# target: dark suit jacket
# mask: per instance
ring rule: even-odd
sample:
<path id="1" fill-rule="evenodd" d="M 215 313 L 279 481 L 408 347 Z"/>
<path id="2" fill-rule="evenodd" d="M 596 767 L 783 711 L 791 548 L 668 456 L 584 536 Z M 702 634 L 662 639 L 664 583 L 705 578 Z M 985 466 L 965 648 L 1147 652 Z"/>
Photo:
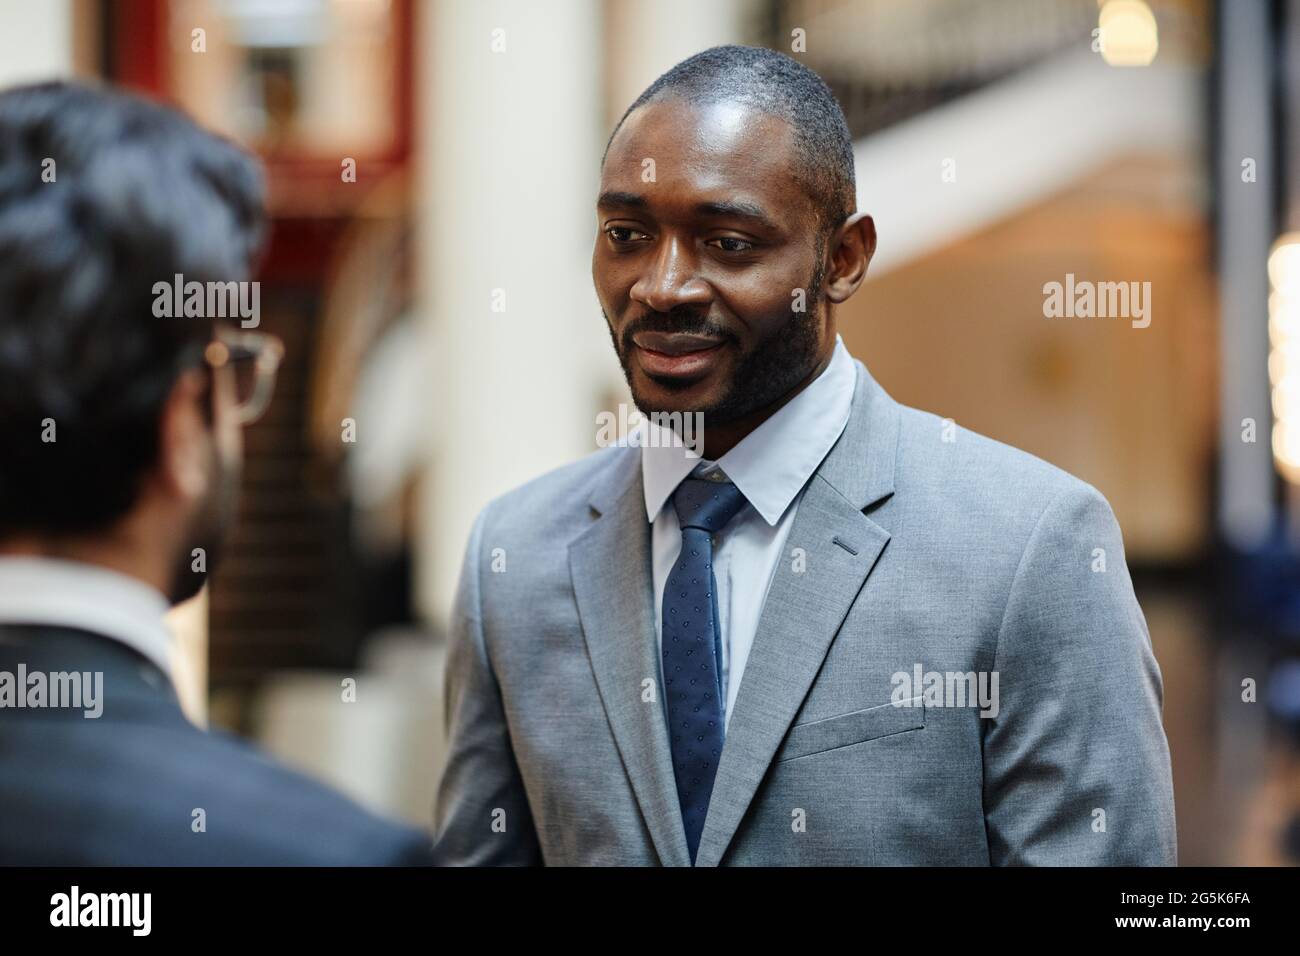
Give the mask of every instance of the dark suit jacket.
<path id="1" fill-rule="evenodd" d="M 328 788 L 283 767 L 228 734 L 201 731 L 183 716 L 169 681 L 151 662 L 121 643 L 89 633 L 52 627 L 0 625 L 0 670 L 17 675 L 20 662 L 28 672 L 103 672 L 103 714 L 89 720 L 82 710 L 0 708 L 0 864 L 56 866 L 109 865 L 414 865 L 430 862 L 430 840 L 423 834 L 378 818 Z M 196 810 L 202 810 L 205 832 L 195 832 Z"/>

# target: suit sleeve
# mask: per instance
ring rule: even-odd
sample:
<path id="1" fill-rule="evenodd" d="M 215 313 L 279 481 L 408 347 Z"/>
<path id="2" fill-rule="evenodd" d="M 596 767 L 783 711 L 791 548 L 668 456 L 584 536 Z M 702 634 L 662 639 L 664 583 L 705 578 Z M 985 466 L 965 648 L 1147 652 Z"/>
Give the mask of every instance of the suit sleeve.
<path id="1" fill-rule="evenodd" d="M 1030 536 L 1013 581 L 998 638 L 994 669 L 998 672 L 1000 709 L 984 726 L 983 740 L 985 816 L 991 859 L 995 865 L 1175 865 L 1176 859 L 1175 819 L 1169 751 L 1162 723 L 1163 685 L 1143 614 L 1136 600 L 1125 561 L 1120 530 L 1108 502 L 1088 484 L 1072 483 L 1045 508 Z"/>
<path id="2" fill-rule="evenodd" d="M 445 718 L 449 736 L 449 756 L 438 790 L 435 813 L 435 858 L 440 865 L 538 865 L 543 863 L 523 783 L 513 752 L 501 694 L 488 653 L 484 634 L 480 574 L 486 511 L 476 521 L 467 551 L 454 606 L 444 688 Z"/>
<path id="3" fill-rule="evenodd" d="M 371 857 L 363 865 L 395 867 L 428 867 L 434 865 L 431 840 L 428 834 L 404 827 L 385 823 L 383 833 L 368 841 L 367 848 Z"/>

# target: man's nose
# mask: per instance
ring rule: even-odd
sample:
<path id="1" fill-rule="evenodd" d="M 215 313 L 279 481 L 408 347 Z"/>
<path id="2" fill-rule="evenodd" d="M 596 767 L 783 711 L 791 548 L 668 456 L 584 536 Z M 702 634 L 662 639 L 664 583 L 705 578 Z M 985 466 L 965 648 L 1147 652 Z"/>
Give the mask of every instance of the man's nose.
<path id="1" fill-rule="evenodd" d="M 698 276 L 698 261 L 691 244 L 677 237 L 666 237 L 661 243 L 646 272 L 641 275 L 630 291 L 630 297 L 656 312 L 667 313 L 677 307 L 689 305 L 707 305 L 710 297 L 709 286 Z"/>

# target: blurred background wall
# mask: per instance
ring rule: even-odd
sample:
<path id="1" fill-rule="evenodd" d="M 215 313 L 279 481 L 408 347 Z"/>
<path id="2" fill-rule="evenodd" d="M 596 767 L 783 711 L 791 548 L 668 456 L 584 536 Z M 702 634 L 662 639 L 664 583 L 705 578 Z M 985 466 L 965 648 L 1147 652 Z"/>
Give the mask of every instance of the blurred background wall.
<path id="1" fill-rule="evenodd" d="M 639 92 L 674 62 L 718 42 L 762 44 L 796 55 L 828 80 L 843 105 L 856 141 L 859 206 L 875 215 L 881 244 L 864 289 L 838 314 L 844 340 L 893 396 L 1036 454 L 1095 484 L 1114 506 L 1163 674 L 1184 864 L 1294 863 L 1299 859 L 1300 567 L 1300 246 L 1294 246 L 1300 9 L 1285 0 L 577 0 L 0 0 L 0 85 L 53 75 L 100 77 L 169 99 L 258 152 L 267 164 L 274 231 L 261 272 L 263 325 L 290 346 L 271 412 L 250 429 L 241 529 L 207 596 L 178 615 L 189 712 L 248 735 L 376 808 L 427 825 L 441 756 L 442 631 L 472 518 L 490 498 L 596 447 L 596 415 L 629 400 L 590 286 L 598 159 L 612 125 Z M 1113 318 L 1048 317 L 1045 285 L 1054 282 L 1149 282 L 1149 326 Z"/>

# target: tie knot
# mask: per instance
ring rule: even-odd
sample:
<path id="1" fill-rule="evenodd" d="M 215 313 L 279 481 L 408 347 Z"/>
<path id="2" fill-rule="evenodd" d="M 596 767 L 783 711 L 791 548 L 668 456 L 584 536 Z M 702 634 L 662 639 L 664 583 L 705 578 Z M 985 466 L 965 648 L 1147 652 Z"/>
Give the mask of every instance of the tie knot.
<path id="1" fill-rule="evenodd" d="M 745 503 L 746 499 L 733 482 L 689 477 L 681 482 L 673 496 L 673 500 L 681 529 L 696 528 L 704 530 L 711 534 L 718 532 L 734 517 Z"/>

